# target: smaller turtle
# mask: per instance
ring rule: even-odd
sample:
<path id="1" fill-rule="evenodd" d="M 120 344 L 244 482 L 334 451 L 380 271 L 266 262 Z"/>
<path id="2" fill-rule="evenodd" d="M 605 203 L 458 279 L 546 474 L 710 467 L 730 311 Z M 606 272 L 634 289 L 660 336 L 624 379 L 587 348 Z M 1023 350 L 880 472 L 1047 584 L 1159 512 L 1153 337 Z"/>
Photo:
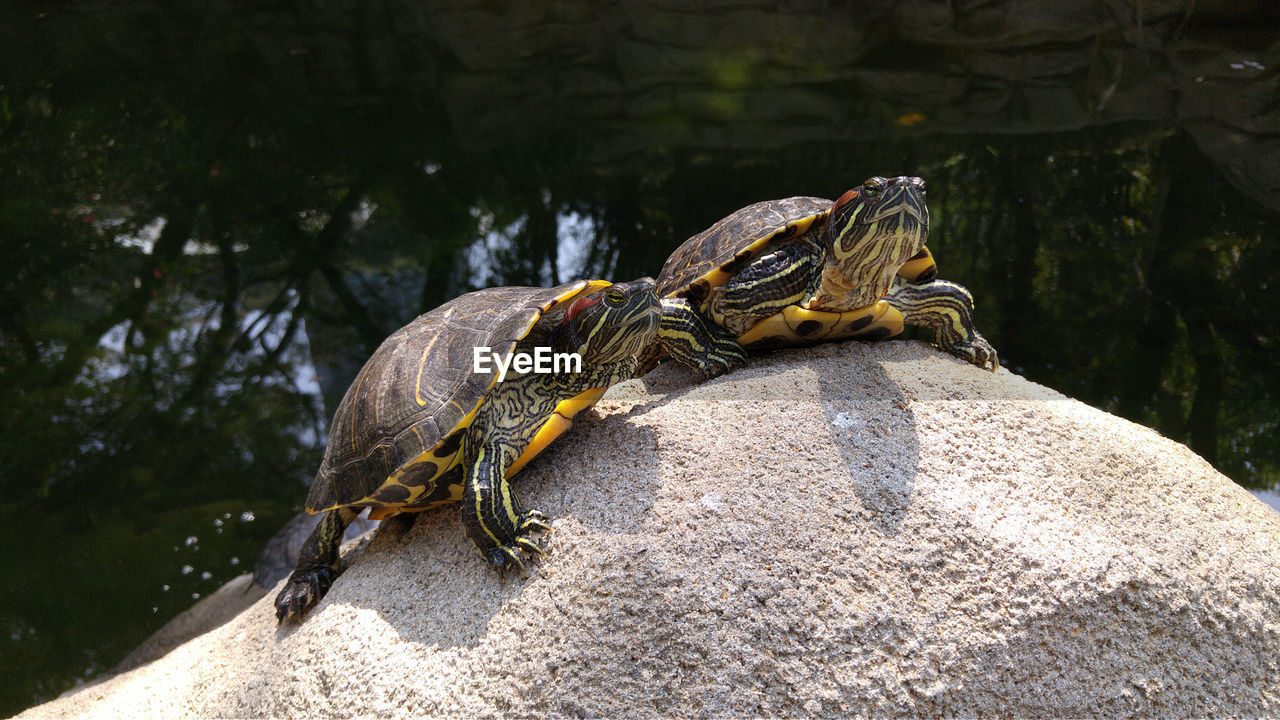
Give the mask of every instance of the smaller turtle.
<path id="1" fill-rule="evenodd" d="M 640 351 L 654 342 L 661 310 L 651 278 L 630 282 L 578 281 L 554 288 L 502 287 L 465 294 L 421 316 L 383 341 L 349 387 L 333 418 L 324 458 L 307 498 L 306 511 L 325 515 L 303 546 L 295 569 L 275 600 L 279 622 L 297 620 L 326 593 L 336 576 L 339 545 L 346 526 L 367 506 L 373 520 L 461 501 L 464 531 L 494 568 L 524 568 L 523 556 L 544 554 L 530 533 L 549 529 L 545 516 L 535 510 L 524 511 L 507 480 L 571 425 L 574 415 L 594 404 L 612 384 L 633 376 Z M 477 372 L 479 355 L 512 358 L 522 353 L 534 361 L 558 353 L 567 364 L 576 352 L 581 366 L 543 374 L 518 367 L 500 382 L 498 372 Z"/>
<path id="2" fill-rule="evenodd" d="M 998 369 L 997 353 L 973 326 L 973 296 L 959 284 L 938 279 L 936 266 L 925 244 L 930 230 L 924 180 L 915 177 L 871 178 L 834 201 L 811 197 L 798 197 L 757 203 L 734 212 L 681 245 L 667 260 L 657 280 L 663 311 L 658 341 L 642 355 L 641 375 L 667 356 L 713 377 L 745 364 L 747 351 L 851 338 L 876 339 L 900 334 L 905 324 L 929 327 L 939 348 L 982 368 Z"/>

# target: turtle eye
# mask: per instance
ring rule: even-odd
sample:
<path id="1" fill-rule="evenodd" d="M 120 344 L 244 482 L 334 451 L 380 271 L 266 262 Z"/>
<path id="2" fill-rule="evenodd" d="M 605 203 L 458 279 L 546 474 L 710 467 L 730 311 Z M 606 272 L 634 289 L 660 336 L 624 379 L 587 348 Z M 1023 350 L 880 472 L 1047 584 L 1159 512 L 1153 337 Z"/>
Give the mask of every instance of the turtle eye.
<path id="1" fill-rule="evenodd" d="M 883 187 L 881 182 L 877 179 L 872 178 L 866 181 L 863 186 L 863 191 L 868 198 L 872 198 L 879 194 Z"/>
<path id="2" fill-rule="evenodd" d="M 626 295 L 621 291 L 616 289 L 612 289 L 606 292 L 605 297 L 606 302 L 611 306 L 616 307 L 623 305 L 626 300 Z"/>

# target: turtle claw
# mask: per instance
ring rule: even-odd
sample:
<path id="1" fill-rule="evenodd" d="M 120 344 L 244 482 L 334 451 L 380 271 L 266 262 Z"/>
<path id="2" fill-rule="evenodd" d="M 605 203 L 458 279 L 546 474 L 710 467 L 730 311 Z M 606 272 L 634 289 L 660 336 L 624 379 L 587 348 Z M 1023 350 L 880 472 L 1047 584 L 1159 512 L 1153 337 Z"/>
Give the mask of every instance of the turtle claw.
<path id="1" fill-rule="evenodd" d="M 531 531 L 550 532 L 552 529 L 543 513 L 531 511 L 524 514 L 519 525 L 518 534 L 506 544 L 496 545 L 486 550 L 485 554 L 490 564 L 501 573 L 513 567 L 519 570 L 523 577 L 528 577 L 526 558 L 535 559 L 544 558 L 548 555 L 540 545 L 526 534 Z"/>
<path id="2" fill-rule="evenodd" d="M 300 623 L 304 614 L 326 594 L 337 575 L 337 571 L 331 567 L 321 566 L 302 571 L 295 571 L 277 596 L 275 602 L 278 624 Z"/>
<path id="3" fill-rule="evenodd" d="M 546 551 L 539 545 L 530 539 L 523 537 L 518 537 L 514 543 L 518 549 L 523 551 L 532 557 L 545 558 L 547 555 Z"/>
<path id="4" fill-rule="evenodd" d="M 522 534 L 530 530 L 547 532 L 551 532 L 552 528 L 548 523 L 547 519 L 540 511 L 534 510 L 525 514 L 521 520 L 518 531 Z"/>

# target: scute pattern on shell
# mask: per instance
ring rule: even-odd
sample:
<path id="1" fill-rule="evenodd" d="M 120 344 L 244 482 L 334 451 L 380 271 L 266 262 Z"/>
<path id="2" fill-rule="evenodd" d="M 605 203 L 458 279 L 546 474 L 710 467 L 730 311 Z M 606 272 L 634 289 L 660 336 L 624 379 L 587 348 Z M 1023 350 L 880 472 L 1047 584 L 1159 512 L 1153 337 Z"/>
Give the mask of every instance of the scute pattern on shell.
<path id="1" fill-rule="evenodd" d="M 799 234 L 796 227 L 799 221 L 813 221 L 825 219 L 833 201 L 814 197 L 794 197 L 785 199 L 760 202 L 743 208 L 725 217 L 706 230 L 690 238 L 671 254 L 657 279 L 657 291 L 660 297 L 684 296 L 695 306 L 703 301 L 715 282 L 712 275 L 730 276 L 777 243 Z"/>
<path id="2" fill-rule="evenodd" d="M 496 374 L 482 375 L 472 373 L 474 347 L 489 347 L 493 353 L 510 353 L 544 313 L 557 304 L 557 299 L 572 296 L 589 284 L 582 280 L 552 288 L 510 287 L 493 288 L 463 295 L 422 315 L 387 338 L 372 355 L 346 393 L 333 418 L 326 451 L 305 505 L 311 512 L 351 503 L 375 493 L 395 470 L 439 444 L 478 406 L 496 380 Z"/>

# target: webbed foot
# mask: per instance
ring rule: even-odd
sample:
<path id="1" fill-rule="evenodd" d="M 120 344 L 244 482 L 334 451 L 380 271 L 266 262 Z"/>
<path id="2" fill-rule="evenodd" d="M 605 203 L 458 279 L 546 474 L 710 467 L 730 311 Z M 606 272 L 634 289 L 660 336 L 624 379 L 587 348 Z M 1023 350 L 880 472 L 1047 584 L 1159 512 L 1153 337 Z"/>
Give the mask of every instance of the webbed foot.
<path id="1" fill-rule="evenodd" d="M 706 379 L 711 379 L 743 367 L 747 364 L 747 354 L 735 345 L 735 347 L 720 347 L 706 352 L 694 361 L 696 367 Z"/>
<path id="2" fill-rule="evenodd" d="M 358 508 L 341 507 L 327 512 L 304 543 L 300 551 L 298 564 L 275 600 L 278 623 L 301 622 L 304 614 L 326 594 L 338 574 L 336 567 L 341 539 L 346 528 L 359 512 Z"/>
<path id="3" fill-rule="evenodd" d="M 327 593 L 338 573 L 333 567 L 321 566 L 302 571 L 295 571 L 277 596 L 275 602 L 278 624 L 291 623 L 300 623 L 305 613 L 318 602 Z"/>
<path id="4" fill-rule="evenodd" d="M 543 514 L 535 510 L 524 514 L 519 524 L 517 534 L 513 539 L 504 544 L 496 545 L 485 550 L 485 554 L 490 564 L 501 573 L 512 568 L 518 569 L 522 576 L 527 577 L 528 573 L 525 562 L 526 558 L 546 558 L 546 552 L 529 534 L 537 532 L 551 532 L 551 528 Z"/>
<path id="5" fill-rule="evenodd" d="M 979 367 L 995 372 L 1000 366 L 997 352 L 985 338 L 975 330 L 968 342 L 960 342 L 944 349 L 951 354 Z"/>
<path id="6" fill-rule="evenodd" d="M 937 279 L 923 283 L 910 283 L 898 279 L 885 300 L 902 314 L 906 323 L 929 328 L 933 331 L 936 345 L 945 351 L 977 366 L 994 372 L 999 366 L 997 353 L 991 344 L 975 329 L 973 319 L 974 305 L 972 297 L 967 289 L 953 282 Z"/>
<path id="7" fill-rule="evenodd" d="M 682 298 L 663 299 L 663 314 L 660 324 L 658 341 L 665 353 L 680 362 L 699 371 L 707 380 L 747 365 L 747 354 L 731 333 L 692 309 L 688 301 Z"/>

